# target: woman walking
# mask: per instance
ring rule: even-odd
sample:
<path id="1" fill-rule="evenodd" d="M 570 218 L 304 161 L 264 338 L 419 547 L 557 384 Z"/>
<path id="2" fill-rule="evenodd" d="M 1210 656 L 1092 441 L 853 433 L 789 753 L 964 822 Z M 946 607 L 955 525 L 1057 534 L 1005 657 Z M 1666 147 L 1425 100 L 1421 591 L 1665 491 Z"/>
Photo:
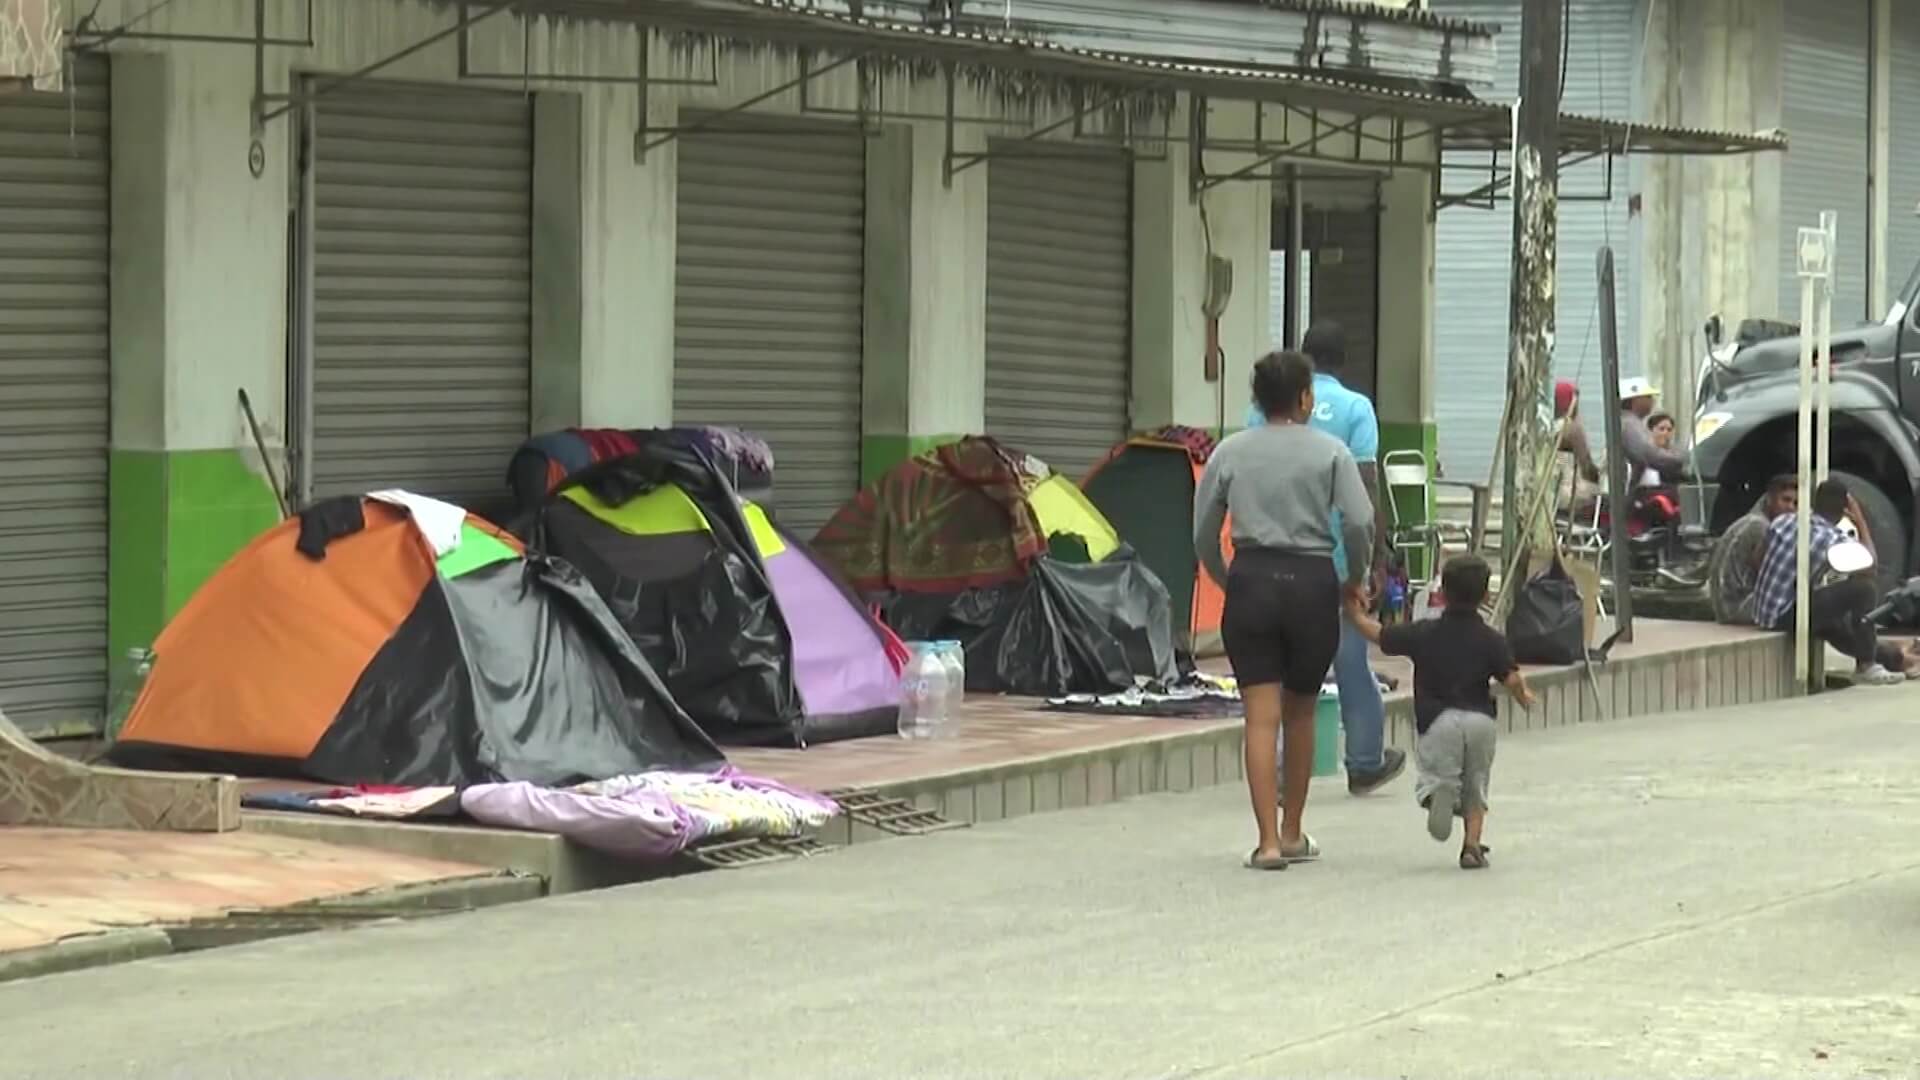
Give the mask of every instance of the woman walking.
<path id="1" fill-rule="evenodd" d="M 1276 870 L 1318 856 L 1318 847 L 1301 826 L 1314 755 L 1314 714 L 1318 696 L 1339 645 L 1342 592 L 1363 596 L 1366 560 L 1352 559 L 1345 583 L 1335 574 L 1332 510 L 1339 510 L 1347 551 L 1371 551 L 1371 505 L 1355 460 L 1339 441 L 1307 426 L 1313 409 L 1313 364 L 1298 352 L 1274 352 L 1256 362 L 1251 381 L 1253 399 L 1268 423 L 1223 439 L 1211 457 L 1196 492 L 1195 550 L 1204 567 L 1226 591 L 1221 633 L 1246 709 L 1246 770 L 1259 841 L 1245 862 L 1251 869 Z M 1275 734 L 1284 739 L 1284 792 L 1276 791 Z M 1229 569 L 1219 539 L 1230 514 L 1235 557 Z"/>

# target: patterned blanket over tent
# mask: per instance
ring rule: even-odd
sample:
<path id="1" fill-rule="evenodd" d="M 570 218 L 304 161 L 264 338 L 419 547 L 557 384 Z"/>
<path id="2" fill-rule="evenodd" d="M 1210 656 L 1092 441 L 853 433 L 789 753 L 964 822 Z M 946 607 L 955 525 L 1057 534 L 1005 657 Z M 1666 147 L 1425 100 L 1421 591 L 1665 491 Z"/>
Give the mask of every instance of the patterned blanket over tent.
<path id="1" fill-rule="evenodd" d="M 1078 492 L 1036 459 L 1012 452 L 989 437 L 971 437 L 919 454 L 863 488 L 822 527 L 812 546 L 822 557 L 835 564 L 853 587 L 873 594 L 882 591 L 946 593 L 1023 581 L 1030 563 L 1048 552 L 1048 528 L 1042 525 L 1035 501 L 1078 499 Z M 1088 506 L 1084 524 L 1065 522 L 1066 531 L 1090 531 L 1089 546 L 1110 549 L 1111 530 Z M 1074 507 L 1065 506 L 1061 517 L 1074 517 Z"/>

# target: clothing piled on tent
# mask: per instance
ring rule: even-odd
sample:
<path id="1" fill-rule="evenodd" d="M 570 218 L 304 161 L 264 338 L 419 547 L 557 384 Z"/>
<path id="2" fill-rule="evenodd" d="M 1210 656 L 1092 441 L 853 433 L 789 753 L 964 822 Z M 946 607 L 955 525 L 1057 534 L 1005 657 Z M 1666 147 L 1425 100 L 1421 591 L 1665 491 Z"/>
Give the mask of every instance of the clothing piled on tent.
<path id="1" fill-rule="evenodd" d="M 570 476 L 603 462 L 630 456 L 659 438 L 692 448 L 726 474 L 736 490 L 758 498 L 771 490 L 774 462 L 771 447 L 761 439 L 735 429 L 710 426 L 691 426 L 664 430 L 566 429 L 528 438 L 510 460 L 507 479 L 514 498 L 517 517 L 537 512 L 544 499 Z"/>
<path id="2" fill-rule="evenodd" d="M 108 759 L 125 766 L 303 777 L 340 785 L 373 784 L 422 787 L 516 780 L 557 785 L 660 769 L 710 770 L 725 763 L 719 750 L 682 710 L 585 578 L 563 563 L 524 552 L 517 540 L 476 516 L 416 497 L 383 492 L 380 499 L 352 497 L 321 502 L 260 536 L 202 586 L 155 642 L 152 668 Z M 457 541 L 440 552 L 421 526 L 427 523 L 442 546 L 449 540 L 437 527 L 448 511 L 460 515 Z"/>
<path id="3" fill-rule="evenodd" d="M 1118 539 L 1111 525 L 1072 484 L 1032 457 L 1011 452 L 992 439 L 976 436 L 917 455 L 871 483 L 832 517 L 815 538 L 814 549 L 858 588 L 881 601 L 887 622 L 906 639 L 960 641 L 966 649 L 967 690 L 1042 695 L 1115 692 L 1132 687 L 1139 676 L 1168 680 L 1176 674 L 1166 588 Z"/>
<path id="4" fill-rule="evenodd" d="M 1069 482 L 1029 456 L 1012 454 L 991 438 L 977 437 L 938 447 L 900 464 L 856 494 L 823 527 L 814 540 L 815 550 L 839 569 L 853 587 L 871 593 L 891 592 L 944 593 L 1024 581 L 1028 564 L 1049 551 L 1050 536 L 1057 535 L 1086 548 L 1082 561 L 1097 561 L 1110 555 L 1119 544 L 1113 529 Z"/>
<path id="5" fill-rule="evenodd" d="M 588 847 L 627 858 L 661 858 L 710 840 L 800 836 L 827 823 L 840 809 L 832 799 L 727 768 L 713 774 L 658 772 L 619 777 L 559 790 L 521 783 L 480 785 L 461 791 L 460 802 L 467 814 L 483 824 L 555 833 Z"/>
<path id="6" fill-rule="evenodd" d="M 1193 540 L 1195 495 L 1201 475 L 1215 445 L 1210 433 L 1175 425 L 1132 438 L 1115 447 L 1089 474 L 1082 485 L 1088 499 L 1110 520 L 1120 536 L 1160 578 L 1169 590 L 1172 620 L 1181 646 L 1195 656 L 1217 655 L 1222 651 L 1220 630 L 1225 594 L 1198 563 Z M 1231 558 L 1231 522 L 1223 525 L 1223 550 Z"/>
<path id="7" fill-rule="evenodd" d="M 569 475 L 540 501 L 524 525 L 534 547 L 556 554 L 581 570 L 693 720 L 723 743 L 797 746 L 895 731 L 905 648 L 802 543 L 776 526 L 758 504 L 739 495 L 701 436 L 681 431 L 643 433 L 635 453 Z"/>

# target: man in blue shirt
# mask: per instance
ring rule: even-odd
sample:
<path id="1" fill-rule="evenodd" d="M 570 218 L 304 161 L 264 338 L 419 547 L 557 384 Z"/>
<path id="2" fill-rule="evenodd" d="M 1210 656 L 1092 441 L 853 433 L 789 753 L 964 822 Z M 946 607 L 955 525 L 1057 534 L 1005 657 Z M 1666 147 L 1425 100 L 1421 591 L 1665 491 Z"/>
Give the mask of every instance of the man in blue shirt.
<path id="1" fill-rule="evenodd" d="M 1809 596 L 1809 624 L 1811 632 L 1856 662 L 1855 682 L 1870 685 L 1892 685 L 1904 681 L 1905 675 L 1888 669 L 1887 663 L 1904 663 L 1898 649 L 1881 650 L 1873 624 L 1867 615 L 1879 600 L 1871 575 L 1856 575 L 1811 589 Z M 1756 626 L 1787 632 L 1794 627 L 1797 584 L 1796 547 L 1797 515 L 1783 512 L 1768 526 L 1765 549 L 1751 602 Z M 1815 488 L 1810 517 L 1809 568 L 1817 580 L 1833 546 L 1845 539 L 1837 524 L 1847 518 L 1859 529 L 1863 518 L 1844 483 L 1831 478 Z M 1862 541 L 1871 546 L 1870 535 L 1862 531 Z"/>
<path id="2" fill-rule="evenodd" d="M 1368 643 L 1351 620 L 1343 612 L 1340 642 L 1333 669 L 1339 697 L 1345 740 L 1345 759 L 1350 793 L 1363 796 L 1383 787 L 1403 771 L 1406 759 L 1405 751 L 1385 747 L 1384 703 L 1370 664 Z M 1315 364 L 1313 413 L 1309 425 L 1343 441 L 1358 464 L 1375 511 L 1375 544 L 1386 536 L 1380 522 L 1378 477 L 1379 431 L 1374 408 L 1367 397 L 1346 387 L 1338 378 L 1346 359 L 1343 328 L 1336 322 L 1321 319 L 1308 327 L 1300 348 Z M 1337 574 L 1345 581 L 1349 557 L 1372 558 L 1372 552 L 1350 554 L 1343 549 L 1340 514 L 1334 510 L 1332 525 L 1336 543 L 1333 557 Z M 1250 406 L 1245 427 L 1257 427 L 1266 422 L 1257 407 Z"/>

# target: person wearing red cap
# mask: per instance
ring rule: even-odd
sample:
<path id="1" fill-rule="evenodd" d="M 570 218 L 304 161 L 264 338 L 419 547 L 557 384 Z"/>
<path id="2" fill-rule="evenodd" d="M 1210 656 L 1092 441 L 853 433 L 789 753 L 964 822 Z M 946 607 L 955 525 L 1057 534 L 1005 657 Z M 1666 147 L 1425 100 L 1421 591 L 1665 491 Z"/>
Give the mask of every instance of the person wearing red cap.
<path id="1" fill-rule="evenodd" d="M 1578 478 L 1590 484 L 1599 482 L 1600 472 L 1592 455 L 1587 434 L 1578 416 L 1578 389 L 1571 380 L 1559 380 L 1554 389 L 1556 418 L 1560 426 L 1557 449 L 1560 453 L 1571 454 Z"/>

